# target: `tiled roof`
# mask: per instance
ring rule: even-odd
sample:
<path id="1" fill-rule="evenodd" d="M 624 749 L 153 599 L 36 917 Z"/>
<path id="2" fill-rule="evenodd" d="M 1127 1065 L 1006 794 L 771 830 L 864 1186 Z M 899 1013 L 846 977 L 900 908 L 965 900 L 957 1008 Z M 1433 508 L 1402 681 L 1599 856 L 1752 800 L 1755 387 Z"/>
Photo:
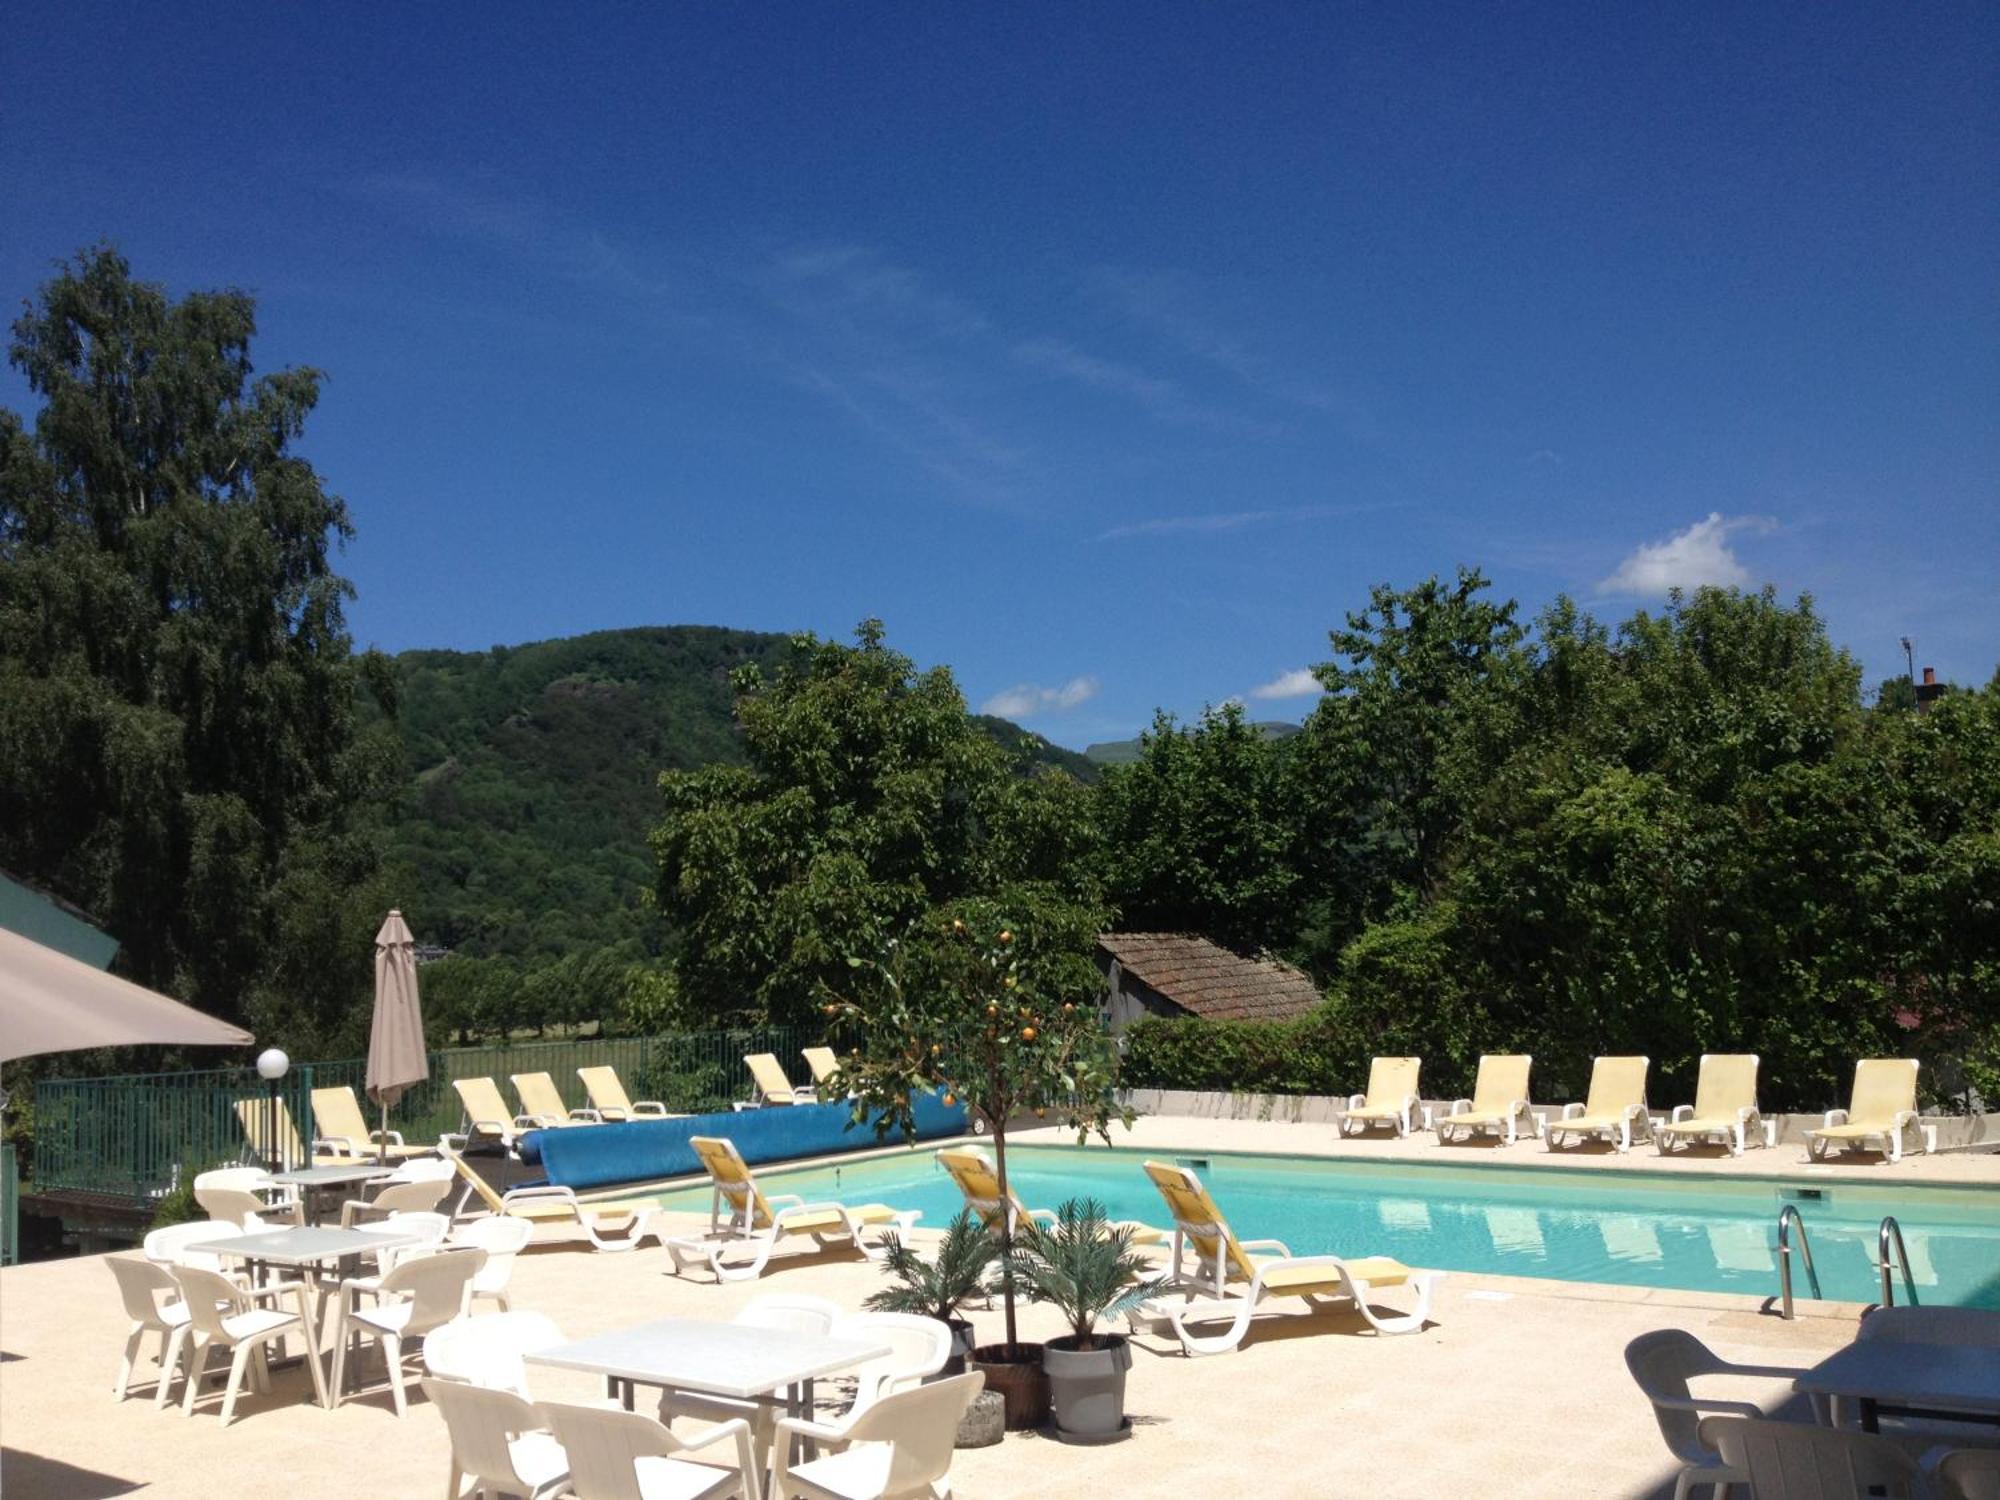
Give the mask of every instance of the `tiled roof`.
<path id="1" fill-rule="evenodd" d="M 1124 971 L 1191 1013 L 1208 1019 L 1287 1020 L 1306 1014 L 1320 1003 L 1322 996 L 1309 978 L 1297 968 L 1271 958 L 1248 959 L 1197 936 L 1167 933 L 1108 933 L 1099 935 L 1098 946 L 1116 960 Z"/>

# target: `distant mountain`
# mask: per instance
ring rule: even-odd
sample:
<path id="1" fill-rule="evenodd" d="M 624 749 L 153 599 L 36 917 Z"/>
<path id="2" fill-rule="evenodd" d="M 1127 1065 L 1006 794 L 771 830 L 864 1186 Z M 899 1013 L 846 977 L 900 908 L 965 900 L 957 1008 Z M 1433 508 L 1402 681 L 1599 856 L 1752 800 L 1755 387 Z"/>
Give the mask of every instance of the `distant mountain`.
<path id="1" fill-rule="evenodd" d="M 1095 743 L 1086 747 L 1082 754 L 1085 759 L 1099 767 L 1127 764 L 1140 759 L 1142 744 L 1141 738 Z M 1302 726 L 1282 721 L 1257 721 L 1251 725 L 1269 739 L 1284 739 L 1300 733 Z"/>
<path id="2" fill-rule="evenodd" d="M 732 713 L 731 672 L 748 662 L 774 669 L 789 653 L 785 635 L 688 626 L 613 630 L 481 652 L 411 651 L 395 657 L 402 731 L 412 776 L 389 832 L 388 859 L 417 939 L 472 954 L 505 953 L 525 958 L 623 945 L 635 956 L 658 943 L 657 919 L 643 900 L 655 876 L 646 836 L 660 816 L 656 778 L 661 771 L 744 760 Z M 1009 749 L 1026 739 L 1036 760 L 1093 780 L 1097 769 L 1081 757 L 1003 719 L 978 716 L 979 725 Z"/>

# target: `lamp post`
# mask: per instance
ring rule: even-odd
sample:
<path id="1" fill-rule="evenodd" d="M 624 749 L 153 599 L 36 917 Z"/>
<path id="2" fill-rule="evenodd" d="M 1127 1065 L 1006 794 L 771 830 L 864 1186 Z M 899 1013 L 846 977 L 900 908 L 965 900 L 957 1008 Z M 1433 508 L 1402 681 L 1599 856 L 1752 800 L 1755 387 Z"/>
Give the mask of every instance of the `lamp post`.
<path id="1" fill-rule="evenodd" d="M 273 1047 L 262 1052 L 256 1060 L 256 1071 L 266 1080 L 267 1088 L 266 1110 L 266 1154 L 269 1161 L 269 1170 L 275 1172 L 284 1170 L 288 1164 L 284 1160 L 278 1137 L 279 1085 L 289 1066 L 289 1058 L 283 1050 Z"/>

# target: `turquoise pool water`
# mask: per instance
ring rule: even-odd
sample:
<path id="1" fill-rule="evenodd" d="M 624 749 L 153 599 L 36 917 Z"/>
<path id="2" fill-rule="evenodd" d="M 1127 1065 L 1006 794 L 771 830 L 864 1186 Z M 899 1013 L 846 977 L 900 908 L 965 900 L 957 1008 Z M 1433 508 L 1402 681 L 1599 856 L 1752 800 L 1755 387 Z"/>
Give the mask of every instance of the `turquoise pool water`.
<path id="1" fill-rule="evenodd" d="M 1775 1224 L 1782 1204 L 1795 1201 L 1806 1221 L 1825 1297 L 1868 1303 L 1880 1295 L 1873 1259 L 1880 1220 L 1892 1213 L 1903 1227 L 1921 1302 L 2000 1308 L 2000 1190 L 1746 1178 L 1722 1180 L 1662 1172 L 1382 1163 L 1218 1154 L 1168 1158 L 1195 1167 L 1240 1236 L 1283 1239 L 1294 1253 L 1390 1254 L 1411 1264 L 1433 1268 L 1765 1296 L 1776 1292 Z M 1166 1225 L 1161 1202 L 1139 1168 L 1147 1153 L 1103 1148 L 1017 1147 L 1009 1151 L 1010 1176 L 1024 1203 L 1054 1208 L 1066 1197 L 1088 1194 L 1104 1202 L 1112 1215 Z M 766 1191 L 922 1209 L 926 1227 L 942 1227 L 963 1205 L 957 1191 L 927 1150 L 840 1165 L 758 1173 Z M 707 1208 L 708 1192 L 702 1188 L 672 1195 L 676 1207 Z M 1810 1295 L 1801 1267 L 1795 1291 Z"/>

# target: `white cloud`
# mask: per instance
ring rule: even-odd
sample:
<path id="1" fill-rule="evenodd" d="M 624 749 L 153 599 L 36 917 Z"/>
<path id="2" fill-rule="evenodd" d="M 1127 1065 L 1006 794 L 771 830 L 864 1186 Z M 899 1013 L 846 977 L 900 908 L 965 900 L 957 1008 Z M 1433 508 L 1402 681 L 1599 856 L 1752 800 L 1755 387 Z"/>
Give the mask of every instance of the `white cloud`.
<path id="1" fill-rule="evenodd" d="M 1079 676 L 1055 687 L 1044 687 L 1029 683 L 1018 684 L 992 696 L 981 705 L 981 713 L 1019 720 L 1043 713 L 1073 709 L 1095 697 L 1099 691 L 1099 681 L 1093 676 Z"/>
<path id="2" fill-rule="evenodd" d="M 1248 697 L 1254 700 L 1273 700 L 1297 698 L 1322 693 L 1322 685 L 1309 669 L 1302 668 L 1285 672 L 1275 679 L 1250 690 Z"/>
<path id="3" fill-rule="evenodd" d="M 1749 587 L 1754 578 L 1732 549 L 1729 539 L 1738 532 L 1765 533 L 1776 528 L 1770 518 L 1753 516 L 1726 517 L 1713 511 L 1707 517 L 1663 541 L 1643 544 L 1625 558 L 1614 573 L 1597 583 L 1594 590 L 1600 595 L 1664 596 L 1672 589 L 1690 590 L 1704 586 Z"/>

